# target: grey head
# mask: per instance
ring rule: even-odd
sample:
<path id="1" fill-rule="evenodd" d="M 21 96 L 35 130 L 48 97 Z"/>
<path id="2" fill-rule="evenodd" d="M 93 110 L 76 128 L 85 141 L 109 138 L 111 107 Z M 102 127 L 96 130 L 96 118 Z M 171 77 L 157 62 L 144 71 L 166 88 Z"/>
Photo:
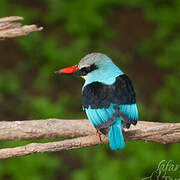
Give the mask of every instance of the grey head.
<path id="1" fill-rule="evenodd" d="M 91 53 L 89 54 L 88 54 L 80 60 L 79 65 L 78 63 L 78 68 L 81 69 L 85 67 L 90 67 L 91 65 L 100 66 L 101 64 L 105 64 L 107 61 L 111 61 L 110 58 L 108 58 L 105 54 L 99 53 Z"/>
<path id="2" fill-rule="evenodd" d="M 101 82 L 105 84 L 111 84 L 115 81 L 117 76 L 122 75 L 123 73 L 112 61 L 109 57 L 104 54 L 100 53 L 92 53 L 87 55 L 81 59 L 78 65 L 78 71 L 75 72 L 85 79 L 85 83 L 84 86 L 88 84 L 96 81 Z"/>
<path id="3" fill-rule="evenodd" d="M 83 77 L 90 73 L 90 72 L 104 68 L 104 67 L 109 64 L 107 63 L 112 63 L 111 59 L 107 56 L 105 54 L 99 53 L 93 53 L 89 54 L 82 58 L 79 63 L 78 66 L 79 71 L 77 72 L 75 72 Z"/>

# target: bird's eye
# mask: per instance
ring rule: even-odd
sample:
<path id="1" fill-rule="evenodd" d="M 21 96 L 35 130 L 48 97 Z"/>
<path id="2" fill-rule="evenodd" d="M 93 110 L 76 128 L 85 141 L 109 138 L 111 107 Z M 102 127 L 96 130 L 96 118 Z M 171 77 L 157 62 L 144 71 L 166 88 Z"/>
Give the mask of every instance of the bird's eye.
<path id="1" fill-rule="evenodd" d="M 88 73 L 85 68 L 82 68 L 81 71 L 82 76 L 84 76 L 88 74 Z"/>

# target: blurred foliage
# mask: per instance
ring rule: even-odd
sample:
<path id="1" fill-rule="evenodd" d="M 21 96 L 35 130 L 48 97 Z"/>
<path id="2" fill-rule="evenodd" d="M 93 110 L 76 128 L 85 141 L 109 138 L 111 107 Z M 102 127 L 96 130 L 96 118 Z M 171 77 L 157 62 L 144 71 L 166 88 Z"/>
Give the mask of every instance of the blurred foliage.
<path id="1" fill-rule="evenodd" d="M 140 58 L 156 67 L 162 73 L 161 77 L 157 77 L 152 70 L 148 76 L 152 76 L 153 82 L 160 78 L 162 82 L 156 91 L 151 91 L 149 104 L 142 101 L 148 96 L 141 97 L 144 90 L 152 88 L 146 86 L 142 88 L 136 86 L 138 99 L 143 99 L 141 102 L 138 100 L 141 119 L 146 120 L 168 122 L 177 122 L 180 117 L 180 94 L 180 61 L 178 57 L 180 56 L 180 36 L 179 32 L 180 0 L 159 0 L 155 1 L 129 0 L 86 0 L 88 1 L 78 0 L 69 1 L 63 0 L 28 1 L 18 0 L 15 2 L 12 0 L 0 0 L 0 16 L 17 15 L 25 17 L 24 23 L 37 23 L 45 27 L 44 32 L 34 33 L 26 37 L 17 38 L 15 51 L 17 51 L 20 55 L 14 57 L 15 65 L 10 68 L 3 68 L 3 64 L 11 62 L 4 62 L 1 58 L 2 68 L 0 79 L 0 92 L 1 120 L 11 120 L 49 118 L 79 118 L 85 117 L 81 110 L 81 106 L 80 102 L 82 81 L 78 81 L 76 77 L 62 77 L 55 76 L 53 72 L 60 68 L 76 64 L 82 56 L 93 51 L 102 52 L 107 54 L 115 60 L 117 64 L 128 68 L 133 64 L 133 60 L 138 62 L 134 54 L 123 52 L 112 44 L 116 38 L 118 29 L 111 26 L 110 17 L 115 16 L 114 11 L 118 12 L 122 10 L 126 17 L 126 10 L 132 9 L 136 9 L 141 12 L 146 21 L 154 26 L 152 34 L 140 41 L 133 47 Z M 149 176 L 157 168 L 158 164 L 161 160 L 173 160 L 178 165 L 180 161 L 179 150 L 179 145 L 170 145 L 166 146 L 153 143 L 133 142 L 127 142 L 125 150 L 111 152 L 108 146 L 94 147 L 74 151 L 62 152 L 55 154 L 40 154 L 23 157 L 4 160 L 0 162 L 0 179 L 30 179 L 34 180 L 49 179 L 104 179 L 138 179 Z M 1 142 L 1 147 L 13 145 L 20 145 L 19 143 Z M 136 80 L 136 69 L 129 73 L 138 83 L 138 77 Z M 170 176 L 173 177 L 180 177 L 180 170 Z M 138 63 L 141 69 L 148 68 Z M 117 61 L 121 58 L 121 62 Z M 8 55 L 6 52 L 4 56 Z"/>
<path id="2" fill-rule="evenodd" d="M 57 169 L 57 167 L 62 167 L 62 164 L 56 159 L 51 157 L 44 154 L 39 154 L 41 155 L 33 155 L 30 157 L 24 157 L 14 158 L 6 160 L 0 164 L 0 169 L 1 171 L 0 178 L 5 179 L 4 173 L 8 179 L 9 178 L 16 180 L 24 180 L 25 177 L 28 180 L 50 179 L 54 178 L 54 174 Z"/>

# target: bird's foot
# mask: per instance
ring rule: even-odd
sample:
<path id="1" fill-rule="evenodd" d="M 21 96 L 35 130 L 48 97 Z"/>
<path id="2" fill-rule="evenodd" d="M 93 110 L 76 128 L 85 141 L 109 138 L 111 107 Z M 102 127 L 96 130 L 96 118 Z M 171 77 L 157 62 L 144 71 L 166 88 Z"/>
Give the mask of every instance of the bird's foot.
<path id="1" fill-rule="evenodd" d="M 97 129 L 96 134 L 99 138 L 100 139 L 100 143 L 102 141 L 101 136 L 101 134 Z"/>

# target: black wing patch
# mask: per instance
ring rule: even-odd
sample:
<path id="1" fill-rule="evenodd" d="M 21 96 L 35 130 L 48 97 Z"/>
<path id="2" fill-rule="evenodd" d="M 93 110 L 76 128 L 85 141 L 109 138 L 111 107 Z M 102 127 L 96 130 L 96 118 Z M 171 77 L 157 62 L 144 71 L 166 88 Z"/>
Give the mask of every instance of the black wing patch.
<path id="1" fill-rule="evenodd" d="M 104 108 L 108 108 L 110 105 L 111 104 L 121 105 L 128 104 L 132 104 L 136 103 L 136 95 L 131 81 L 128 76 L 124 74 L 117 77 L 115 83 L 111 85 L 106 85 L 100 82 L 94 82 L 84 87 L 83 92 L 82 99 L 84 108 L 88 108 L 90 105 L 92 109 Z"/>

